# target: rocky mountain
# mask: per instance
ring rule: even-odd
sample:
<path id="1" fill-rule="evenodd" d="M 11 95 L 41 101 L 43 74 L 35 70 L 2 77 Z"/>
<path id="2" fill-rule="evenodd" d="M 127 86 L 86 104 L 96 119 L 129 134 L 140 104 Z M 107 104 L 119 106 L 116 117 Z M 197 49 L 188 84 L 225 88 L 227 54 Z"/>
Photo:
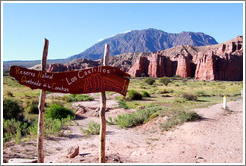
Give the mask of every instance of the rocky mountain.
<path id="1" fill-rule="evenodd" d="M 122 33 L 109 38 L 103 40 L 97 43 L 83 52 L 68 58 L 70 60 L 85 58 L 87 59 L 96 60 L 102 58 L 104 51 L 104 47 L 106 43 L 110 45 L 110 56 L 132 52 L 136 53 L 139 52 L 155 52 L 166 49 L 174 47 L 181 45 L 200 46 L 210 45 L 217 44 L 217 41 L 212 37 L 203 33 L 199 32 L 195 33 L 196 32 L 183 32 L 175 34 L 176 33 L 168 33 L 161 30 L 153 29 L 146 29 L 144 30 L 134 30 L 126 33 Z"/>
<path id="2" fill-rule="evenodd" d="M 187 77 L 192 77 L 198 80 L 228 80 L 239 81 L 243 80 L 243 39 L 242 35 L 223 43 L 214 45 L 206 46 L 195 47 L 187 45 L 183 45 L 160 51 L 156 52 L 148 53 L 128 53 L 115 56 L 110 56 L 109 61 L 109 65 L 112 66 L 117 67 L 135 77 L 146 76 L 154 77 L 173 76 L 178 75 L 184 78 Z M 50 64 L 48 68 L 48 72 L 53 72 L 70 71 L 74 70 L 83 69 L 90 67 L 98 66 L 102 64 L 102 60 L 96 60 L 96 61 L 84 59 L 77 59 L 65 64 Z M 41 66 L 36 66 L 35 69 L 37 69 Z"/>

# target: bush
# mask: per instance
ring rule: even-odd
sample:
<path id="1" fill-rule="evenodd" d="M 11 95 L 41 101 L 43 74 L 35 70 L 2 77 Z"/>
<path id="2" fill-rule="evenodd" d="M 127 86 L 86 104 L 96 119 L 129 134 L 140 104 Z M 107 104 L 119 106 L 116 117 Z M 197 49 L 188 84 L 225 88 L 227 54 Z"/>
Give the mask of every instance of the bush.
<path id="1" fill-rule="evenodd" d="M 118 105 L 119 103 L 120 108 L 128 109 L 129 108 L 124 100 L 118 100 Z"/>
<path id="2" fill-rule="evenodd" d="M 18 121 L 14 119 L 9 119 L 5 120 L 3 117 L 3 142 L 9 141 L 13 139 L 15 139 L 15 142 L 18 143 L 19 143 L 20 140 L 22 136 L 27 134 L 28 132 L 28 123 Z"/>
<path id="3" fill-rule="evenodd" d="M 153 78 L 149 77 L 145 79 L 144 82 L 150 85 L 152 85 L 156 82 L 155 81 Z"/>
<path id="4" fill-rule="evenodd" d="M 39 101 L 35 99 L 33 99 L 27 104 L 29 105 L 26 110 L 29 114 L 39 114 L 39 110 L 38 107 Z"/>
<path id="5" fill-rule="evenodd" d="M 166 86 L 170 83 L 172 82 L 170 78 L 166 77 L 163 77 L 159 79 L 159 82 L 164 84 Z"/>
<path id="6" fill-rule="evenodd" d="M 195 94 L 199 97 L 209 97 L 211 95 L 209 95 L 204 91 L 196 91 Z"/>
<path id="7" fill-rule="evenodd" d="M 168 93 L 170 92 L 166 89 L 162 89 L 159 93 L 162 94 Z"/>
<path id="8" fill-rule="evenodd" d="M 51 104 L 49 109 L 46 111 L 45 116 L 46 118 L 57 119 L 61 119 L 59 120 L 70 117 L 71 119 L 75 119 L 75 115 L 74 112 L 67 108 L 57 104 Z"/>
<path id="9" fill-rule="evenodd" d="M 134 90 L 129 90 L 127 93 L 127 97 L 125 97 L 129 100 L 142 100 L 142 95 L 138 92 Z"/>
<path id="10" fill-rule="evenodd" d="M 160 124 L 160 125 L 162 129 L 162 130 L 167 131 L 171 129 L 175 126 L 184 123 L 182 122 L 195 121 L 201 118 L 200 117 L 197 113 L 196 113 L 192 111 L 191 112 L 181 111 L 176 111 L 175 113 L 174 111 L 174 115 L 170 116 L 165 123 Z"/>
<path id="11" fill-rule="evenodd" d="M 8 99 L 4 99 L 3 102 L 3 118 L 7 120 L 8 119 L 22 120 L 24 119 L 23 112 L 23 108 L 20 106 L 19 105 L 17 101 L 16 100 Z"/>
<path id="12" fill-rule="evenodd" d="M 173 80 L 181 80 L 183 78 L 181 76 L 177 75 L 173 77 Z"/>
<path id="13" fill-rule="evenodd" d="M 83 129 L 81 128 L 82 133 L 86 134 L 87 135 L 98 135 L 100 132 L 100 125 L 97 123 L 93 121 L 90 121 L 88 125 L 88 129 Z"/>
<path id="14" fill-rule="evenodd" d="M 29 114 L 39 114 L 38 104 L 33 104 L 29 106 L 26 110 Z"/>
<path id="15" fill-rule="evenodd" d="M 68 94 L 70 95 L 63 96 L 63 98 L 66 102 L 70 102 L 85 101 L 93 101 L 94 99 L 94 98 L 88 95 L 78 94 Z"/>
<path id="16" fill-rule="evenodd" d="M 145 97 L 150 97 L 150 94 L 148 92 L 144 91 L 142 91 L 142 96 Z"/>
<path id="17" fill-rule="evenodd" d="M 49 135 L 54 134 L 58 136 L 62 136 L 63 132 L 62 130 L 68 126 L 69 125 L 71 125 L 71 119 L 69 115 L 67 118 L 61 119 L 52 119 L 45 116 L 44 123 L 44 136 L 51 136 Z M 32 124 L 28 129 L 28 132 L 32 135 L 36 137 L 37 136 L 38 124 L 38 120 L 35 120 Z"/>
<path id="18" fill-rule="evenodd" d="M 131 114 L 123 114 L 116 116 L 118 117 L 114 119 L 114 121 L 119 127 L 123 128 L 127 128 L 136 126 L 144 123 L 148 121 L 151 116 L 151 119 L 157 116 L 157 115 L 152 116 L 152 114 L 156 113 L 159 109 L 155 107 L 151 108 L 143 109 L 139 109 L 135 112 Z"/>
<path id="19" fill-rule="evenodd" d="M 106 122 L 108 125 L 115 125 L 116 124 L 111 117 L 108 117 L 108 121 L 107 119 Z"/>
<path id="20" fill-rule="evenodd" d="M 183 92 L 182 97 L 187 100 L 191 100 L 196 101 L 197 99 L 197 95 L 196 95 L 192 93 L 186 93 L 188 92 L 184 93 Z"/>

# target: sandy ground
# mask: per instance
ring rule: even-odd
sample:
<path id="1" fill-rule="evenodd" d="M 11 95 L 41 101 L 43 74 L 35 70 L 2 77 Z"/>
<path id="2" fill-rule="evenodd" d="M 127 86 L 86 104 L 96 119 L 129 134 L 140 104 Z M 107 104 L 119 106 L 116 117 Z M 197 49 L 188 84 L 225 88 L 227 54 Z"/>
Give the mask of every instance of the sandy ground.
<path id="1" fill-rule="evenodd" d="M 244 163 L 244 153 L 243 149 L 244 145 L 243 138 L 244 133 L 243 126 L 243 99 L 230 102 L 228 104 L 230 112 L 223 110 L 221 104 L 214 105 L 207 108 L 195 109 L 193 110 L 203 117 L 201 120 L 194 122 L 188 122 L 181 125 L 170 131 L 164 132 L 160 131 L 158 122 L 162 120 L 160 118 L 137 127 L 128 129 L 121 129 L 115 125 L 107 125 L 106 144 L 106 162 L 111 163 Z M 85 128 L 90 121 L 95 121 L 99 123 L 99 118 L 95 116 L 91 116 L 88 114 L 77 118 L 76 121 L 78 125 L 69 126 L 69 129 L 65 131 L 64 137 L 52 137 L 44 140 L 45 163 L 98 163 L 99 147 L 99 135 L 85 137 L 79 128 Z M 4 150 L 4 159 L 23 157 L 35 157 L 36 144 L 34 139 L 34 142 L 28 141 L 17 145 L 10 143 Z M 114 100 L 108 100 L 107 107 L 111 107 L 106 113 L 106 117 L 110 116 L 112 117 L 127 111 L 123 109 L 115 109 L 116 104 Z M 74 145 L 79 145 L 79 155 L 71 159 L 66 157 L 65 153 L 68 148 Z M 88 102 L 83 105 L 94 107 L 99 105 L 92 102 Z M 134 110 L 128 110 L 129 113 Z"/>

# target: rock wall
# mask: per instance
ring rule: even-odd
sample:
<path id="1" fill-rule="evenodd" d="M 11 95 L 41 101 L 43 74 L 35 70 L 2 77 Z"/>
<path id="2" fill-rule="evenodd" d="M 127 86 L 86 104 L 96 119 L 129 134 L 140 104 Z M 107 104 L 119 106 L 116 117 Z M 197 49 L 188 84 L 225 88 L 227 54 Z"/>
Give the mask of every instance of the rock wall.
<path id="1" fill-rule="evenodd" d="M 173 76 L 178 75 L 184 78 L 189 77 L 193 77 L 198 80 L 223 80 L 238 81 L 243 80 L 243 36 L 239 36 L 229 41 L 217 45 L 209 46 L 195 47 L 185 46 L 179 47 L 168 50 L 160 51 L 156 53 L 152 53 L 151 55 L 139 58 L 129 71 L 130 74 L 135 77 L 139 77 L 143 75 L 154 77 Z"/>

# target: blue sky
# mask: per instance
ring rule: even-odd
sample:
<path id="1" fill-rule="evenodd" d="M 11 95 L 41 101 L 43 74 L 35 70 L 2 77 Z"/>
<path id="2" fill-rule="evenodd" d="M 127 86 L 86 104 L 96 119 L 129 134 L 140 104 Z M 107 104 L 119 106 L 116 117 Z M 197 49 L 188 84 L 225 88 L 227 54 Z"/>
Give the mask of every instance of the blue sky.
<path id="1" fill-rule="evenodd" d="M 48 59 L 60 59 L 68 57 L 81 52 L 92 46 L 100 40 L 117 34 L 131 30 L 138 30 L 150 28 L 159 29 L 171 33 L 179 33 L 183 31 L 202 32 L 213 37 L 220 43 L 231 39 L 239 35 L 243 35 L 243 3 L 3 3 L 3 26 L 3 60 L 41 60 L 44 38 L 46 38 L 50 41 L 49 48 Z"/>

